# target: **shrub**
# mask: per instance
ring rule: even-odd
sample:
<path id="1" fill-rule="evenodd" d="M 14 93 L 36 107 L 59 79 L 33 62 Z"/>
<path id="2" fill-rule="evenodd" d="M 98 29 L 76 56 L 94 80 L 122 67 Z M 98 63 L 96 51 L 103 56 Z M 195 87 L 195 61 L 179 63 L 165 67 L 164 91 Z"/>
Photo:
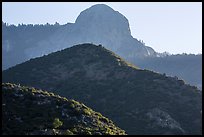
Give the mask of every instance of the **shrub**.
<path id="1" fill-rule="evenodd" d="M 91 111 L 88 109 L 83 109 L 83 113 L 87 115 L 91 115 Z"/>
<path id="2" fill-rule="evenodd" d="M 57 128 L 63 125 L 63 122 L 58 119 L 60 118 L 55 118 L 53 124 L 54 128 Z"/>
<path id="3" fill-rule="evenodd" d="M 65 135 L 74 135 L 73 132 L 68 129 L 67 129 L 64 134 Z"/>

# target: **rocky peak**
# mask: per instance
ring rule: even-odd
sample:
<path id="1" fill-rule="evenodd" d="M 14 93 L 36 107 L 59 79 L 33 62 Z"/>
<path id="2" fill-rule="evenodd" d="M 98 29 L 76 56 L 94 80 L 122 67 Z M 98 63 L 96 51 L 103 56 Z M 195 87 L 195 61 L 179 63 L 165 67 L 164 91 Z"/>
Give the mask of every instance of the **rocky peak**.
<path id="1" fill-rule="evenodd" d="M 78 27 L 76 28 L 81 28 L 81 27 L 87 30 L 93 31 L 91 28 L 95 29 L 95 27 L 98 32 L 98 34 L 103 34 L 103 32 L 111 32 L 117 31 L 118 34 L 123 35 L 131 35 L 130 33 L 129 24 L 128 20 L 121 14 L 117 11 L 114 10 L 108 6 L 104 4 L 96 4 L 98 5 L 93 5 L 93 6 L 81 12 L 79 16 L 77 18 L 75 24 Z"/>

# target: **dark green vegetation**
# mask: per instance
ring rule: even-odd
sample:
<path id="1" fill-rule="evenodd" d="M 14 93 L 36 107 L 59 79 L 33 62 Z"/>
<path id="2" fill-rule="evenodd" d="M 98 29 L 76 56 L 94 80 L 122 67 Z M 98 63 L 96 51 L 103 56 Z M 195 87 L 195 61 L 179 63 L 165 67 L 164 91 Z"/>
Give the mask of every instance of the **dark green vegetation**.
<path id="1" fill-rule="evenodd" d="M 3 135 L 71 135 L 75 134 L 80 135 L 125 135 L 124 131 L 114 125 L 112 121 L 105 117 L 104 117 L 99 113 L 94 111 L 83 104 L 78 102 L 74 100 L 69 100 L 66 98 L 54 94 L 50 92 L 34 89 L 36 88 L 22 86 L 9 83 L 2 83 L 2 111 L 3 115 L 2 122 L 2 129 Z"/>
<path id="2" fill-rule="evenodd" d="M 151 71 L 139 69 L 126 62 L 112 52 L 100 46 L 96 46 L 91 44 L 82 44 L 38 58 L 26 62 L 4 71 L 3 72 L 3 82 L 12 82 L 43 89 L 50 91 L 54 91 L 58 94 L 70 98 L 78 100 L 82 102 L 111 119 L 115 123 L 129 134 L 202 134 L 202 119 L 201 115 L 202 103 L 202 92 L 195 87 L 185 84 L 183 80 L 180 80 L 175 77 L 168 77 L 163 74 L 155 73 Z"/>

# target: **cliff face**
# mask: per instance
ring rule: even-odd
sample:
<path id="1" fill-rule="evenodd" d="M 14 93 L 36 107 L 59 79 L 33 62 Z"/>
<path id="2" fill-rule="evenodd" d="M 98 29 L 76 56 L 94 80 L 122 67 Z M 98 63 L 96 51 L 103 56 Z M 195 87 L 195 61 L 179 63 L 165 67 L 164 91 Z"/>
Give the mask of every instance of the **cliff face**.
<path id="1" fill-rule="evenodd" d="M 70 100 L 66 98 L 54 94 L 50 92 L 39 90 L 32 87 L 27 87 L 13 84 L 9 83 L 2 83 L 2 115 L 3 113 L 2 122 L 2 129 L 3 135 L 125 135 L 125 131 L 122 130 L 114 125 L 113 122 L 99 113 L 94 111 L 83 104 L 78 102 L 74 100 Z"/>

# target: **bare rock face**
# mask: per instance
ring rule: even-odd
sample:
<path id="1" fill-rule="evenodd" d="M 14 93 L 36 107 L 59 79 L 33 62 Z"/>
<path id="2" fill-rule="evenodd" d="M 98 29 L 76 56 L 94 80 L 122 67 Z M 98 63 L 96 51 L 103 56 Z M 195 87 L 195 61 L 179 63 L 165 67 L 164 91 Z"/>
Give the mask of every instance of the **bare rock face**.
<path id="1" fill-rule="evenodd" d="M 92 30 L 96 30 L 95 33 L 96 34 L 99 36 L 104 36 L 104 34 L 114 35 L 119 37 L 126 36 L 131 36 L 128 20 L 123 15 L 107 6 L 103 4 L 97 4 L 99 5 L 95 5 L 81 12 L 77 19 L 76 20 L 75 24 L 77 27 L 78 28 L 82 28 L 87 32 L 94 34 L 94 31 Z"/>
<path id="2" fill-rule="evenodd" d="M 167 131 L 168 132 L 163 132 L 163 134 L 185 134 L 185 132 L 182 128 L 180 124 L 170 116 L 167 112 L 163 111 L 158 108 L 153 108 L 152 110 L 146 113 L 147 119 L 148 119 L 153 122 L 147 126 L 151 127 L 160 127 L 162 129 L 166 129 Z"/>

